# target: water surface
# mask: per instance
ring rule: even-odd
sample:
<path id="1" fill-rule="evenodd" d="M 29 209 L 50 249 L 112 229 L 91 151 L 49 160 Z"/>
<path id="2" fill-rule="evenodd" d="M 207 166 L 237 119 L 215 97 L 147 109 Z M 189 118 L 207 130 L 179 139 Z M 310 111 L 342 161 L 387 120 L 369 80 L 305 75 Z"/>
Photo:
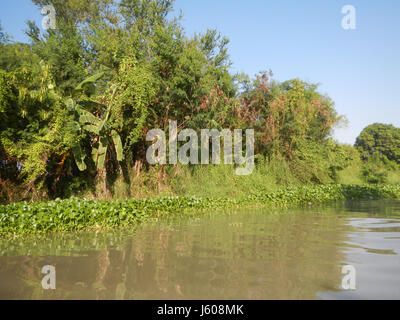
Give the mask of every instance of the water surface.
<path id="1" fill-rule="evenodd" d="M 400 299 L 400 201 L 369 201 L 365 202 L 344 202 L 301 209 L 277 210 L 240 210 L 229 212 L 213 212 L 187 216 L 165 216 L 131 230 L 116 230 L 105 232 L 87 232 L 60 234 L 0 241 L 0 299 L 272 299 Z M 56 270 L 56 290 L 43 290 L 41 268 L 46 265 L 53 265 Z M 342 266 L 352 265 L 356 271 L 356 290 L 346 290 L 342 289 Z"/>

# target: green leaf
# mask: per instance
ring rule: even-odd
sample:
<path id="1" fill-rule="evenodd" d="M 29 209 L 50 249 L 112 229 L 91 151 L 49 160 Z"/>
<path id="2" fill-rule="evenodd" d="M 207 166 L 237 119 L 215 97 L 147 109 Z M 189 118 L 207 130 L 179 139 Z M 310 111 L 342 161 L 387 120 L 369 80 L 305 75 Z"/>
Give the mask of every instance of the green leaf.
<path id="1" fill-rule="evenodd" d="M 86 157 L 82 150 L 81 145 L 76 145 L 72 150 L 76 163 L 80 171 L 84 171 L 88 168 L 87 167 L 84 161 Z"/>
<path id="2" fill-rule="evenodd" d="M 82 92 L 85 88 L 94 88 L 94 83 L 104 76 L 104 72 L 101 72 L 90 77 L 81 82 L 74 90 L 74 94 Z"/>
<path id="3" fill-rule="evenodd" d="M 84 125 L 82 128 L 87 131 L 93 133 L 97 135 L 99 135 L 99 128 L 97 126 L 93 125 Z"/>
<path id="4" fill-rule="evenodd" d="M 75 121 L 71 121 L 70 123 L 69 121 L 69 125 L 68 123 L 70 129 L 72 129 L 70 130 L 76 132 L 80 131 L 81 127 L 79 123 Z"/>
<path id="5" fill-rule="evenodd" d="M 108 123 L 111 113 L 111 104 L 107 111 L 106 115 L 103 121 L 100 123 L 99 128 L 99 132 L 103 132 L 101 131 L 109 129 L 108 128 Z"/>
<path id="6" fill-rule="evenodd" d="M 111 136 L 114 144 L 117 156 L 117 160 L 120 162 L 124 160 L 123 146 L 122 143 L 121 139 L 118 133 L 114 130 L 111 131 Z"/>
<path id="7" fill-rule="evenodd" d="M 98 102 L 93 99 L 88 99 L 86 100 L 81 100 L 77 101 L 77 104 L 83 108 L 86 109 L 93 107 L 95 107 L 104 109 L 107 107 L 103 104 Z"/>
<path id="8" fill-rule="evenodd" d="M 102 169 L 104 166 L 105 161 L 108 147 L 108 139 L 104 137 L 101 137 L 100 139 L 100 143 L 97 156 L 97 161 L 96 166 L 97 164 L 97 169 Z"/>
<path id="9" fill-rule="evenodd" d="M 79 109 L 78 111 L 80 115 L 79 120 L 81 124 L 89 124 L 99 126 L 102 124 L 101 120 L 99 119 L 89 112 L 83 109 Z"/>
<path id="10" fill-rule="evenodd" d="M 98 157 L 98 148 L 99 144 L 98 143 L 96 144 L 92 147 L 92 153 L 91 151 L 92 157 L 93 162 L 96 164 L 97 167 Z"/>
<path id="11" fill-rule="evenodd" d="M 73 100 L 74 99 L 69 98 L 71 99 L 67 99 L 66 102 L 66 104 L 67 110 L 72 112 L 73 111 L 75 110 L 75 104 Z"/>

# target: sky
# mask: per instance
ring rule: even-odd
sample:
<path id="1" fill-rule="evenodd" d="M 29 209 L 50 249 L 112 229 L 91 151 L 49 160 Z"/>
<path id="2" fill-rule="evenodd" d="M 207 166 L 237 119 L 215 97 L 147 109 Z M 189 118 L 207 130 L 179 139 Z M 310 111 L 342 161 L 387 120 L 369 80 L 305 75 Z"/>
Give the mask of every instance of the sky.
<path id="1" fill-rule="evenodd" d="M 320 84 L 319 91 L 331 97 L 339 114 L 348 117 L 348 127 L 336 129 L 333 137 L 341 142 L 353 144 L 357 136 L 367 125 L 377 122 L 392 124 L 400 128 L 400 102 L 396 99 L 400 91 L 400 0 L 251 0 L 246 1 L 230 0 L 176 0 L 175 5 L 176 13 L 183 12 L 182 24 L 188 36 L 204 32 L 208 29 L 216 29 L 230 39 L 229 50 L 232 63 L 232 72 L 244 72 L 251 76 L 263 71 L 271 69 L 276 80 L 283 81 L 296 78 Z M 35 20 L 40 27 L 42 18 L 39 9 L 31 4 L 29 0 L 0 0 L 0 21 L 5 31 L 12 35 L 14 41 L 28 42 L 24 33 L 26 19 Z M 342 28 L 342 7 L 351 4 L 356 10 L 356 29 L 346 30 Z"/>

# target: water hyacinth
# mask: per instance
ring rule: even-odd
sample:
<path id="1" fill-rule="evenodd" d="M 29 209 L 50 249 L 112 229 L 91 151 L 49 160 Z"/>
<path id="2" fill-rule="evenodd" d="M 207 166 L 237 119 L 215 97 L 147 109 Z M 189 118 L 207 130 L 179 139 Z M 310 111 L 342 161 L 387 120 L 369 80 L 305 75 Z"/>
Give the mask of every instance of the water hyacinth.
<path id="1" fill-rule="evenodd" d="M 29 203 L 25 202 L 15 203 L 0 207 L 0 236 L 7 236 L 27 234 L 38 234 L 61 231 L 74 231 L 88 229 L 112 228 L 138 224 L 161 213 L 170 214 L 189 210 L 194 211 L 199 210 L 222 209 L 236 207 L 265 206 L 265 207 L 305 205 L 338 200 L 346 200 L 395 199 L 400 197 L 400 185 L 320 185 L 316 186 L 307 186 L 291 187 L 274 192 L 253 194 L 241 199 L 188 197 L 168 197 L 122 200 L 110 202 L 75 198 L 63 200 L 58 199 L 53 201 Z"/>

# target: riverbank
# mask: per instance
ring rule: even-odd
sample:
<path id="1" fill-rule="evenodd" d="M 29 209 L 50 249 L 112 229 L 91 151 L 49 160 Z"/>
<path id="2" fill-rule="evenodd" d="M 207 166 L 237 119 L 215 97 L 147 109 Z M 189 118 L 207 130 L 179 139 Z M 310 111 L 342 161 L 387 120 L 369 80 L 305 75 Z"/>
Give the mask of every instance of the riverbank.
<path id="1" fill-rule="evenodd" d="M 188 211 L 225 209 L 240 207 L 282 207 L 302 205 L 309 205 L 338 200 L 387 199 L 395 199 L 400 198 L 400 185 L 319 185 L 309 186 L 291 187 L 274 192 L 254 194 L 240 199 L 200 197 L 168 197 L 141 199 L 133 199 L 109 202 L 75 198 L 33 203 L 20 202 L 0 207 L 0 236 L 7 237 L 28 234 L 40 234 L 54 232 L 66 232 L 90 229 L 104 229 L 134 225 L 163 214 Z"/>

